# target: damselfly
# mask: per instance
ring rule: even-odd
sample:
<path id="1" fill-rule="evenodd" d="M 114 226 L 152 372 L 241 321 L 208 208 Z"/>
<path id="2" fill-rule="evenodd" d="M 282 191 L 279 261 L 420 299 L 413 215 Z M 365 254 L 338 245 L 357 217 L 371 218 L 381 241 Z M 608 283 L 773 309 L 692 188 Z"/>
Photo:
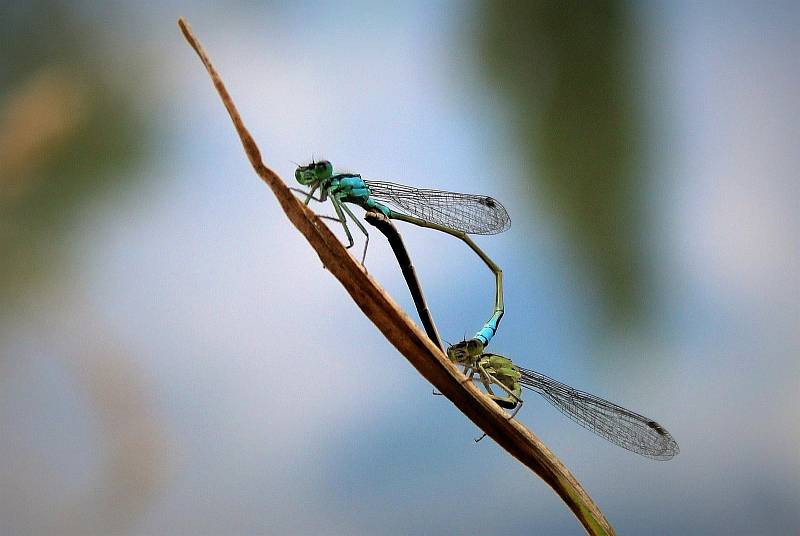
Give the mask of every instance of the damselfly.
<path id="1" fill-rule="evenodd" d="M 666 429 L 655 421 L 618 405 L 591 394 L 576 389 L 535 371 L 520 367 L 504 356 L 484 352 L 481 344 L 471 339 L 449 347 L 447 353 L 452 362 L 464 366 L 464 374 L 471 379 L 477 378 L 485 388 L 489 397 L 501 407 L 512 411 L 511 418 L 515 416 L 523 404 L 521 393 L 522 386 L 538 393 L 565 415 L 585 428 L 621 447 L 646 457 L 658 460 L 669 460 L 680 452 L 678 444 Z M 504 394 L 494 394 L 493 387 L 498 389 Z"/>
<path id="2" fill-rule="evenodd" d="M 483 261 L 495 275 L 496 290 L 494 311 L 491 317 L 474 336 L 483 346 L 487 345 L 495 333 L 504 312 L 502 278 L 502 270 L 470 239 L 469 234 L 497 234 L 510 228 L 510 219 L 507 212 L 500 202 L 489 196 L 416 188 L 388 182 L 362 179 L 360 175 L 351 173 L 336 173 L 328 160 L 297 167 L 294 178 L 301 184 L 311 188 L 308 192 L 292 188 L 306 196 L 305 203 L 309 203 L 311 199 L 321 202 L 330 200 L 338 217 L 321 216 L 341 223 L 348 240 L 348 248 L 352 247 L 354 242 L 347 223 L 348 217 L 366 237 L 362 261 L 364 262 L 370 235 L 348 207 L 348 203 L 357 205 L 368 211 L 377 211 L 389 218 L 440 231 L 456 237 L 465 242 Z M 313 195 L 320 190 L 319 198 Z"/>

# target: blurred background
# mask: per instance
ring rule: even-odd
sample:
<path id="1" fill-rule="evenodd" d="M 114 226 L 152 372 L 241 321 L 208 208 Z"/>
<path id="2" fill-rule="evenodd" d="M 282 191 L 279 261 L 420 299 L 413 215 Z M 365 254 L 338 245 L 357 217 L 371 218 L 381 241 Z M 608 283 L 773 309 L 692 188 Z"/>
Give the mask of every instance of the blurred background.
<path id="1" fill-rule="evenodd" d="M 388 8 L 369 3 L 108 3 L 35 1 L 3 3 L 0 16 L 0 534 L 578 534 L 582 528 L 549 488 L 489 440 L 474 445 L 477 429 L 431 389 L 361 313 L 282 214 L 269 190 L 255 176 L 205 71 L 175 26 L 186 15 L 223 76 L 268 165 L 290 181 L 295 163 L 323 157 L 363 177 L 496 196 L 513 215 L 510 231 L 476 240 L 505 270 L 506 316 L 491 349 L 515 361 L 656 419 L 675 435 L 682 452 L 670 462 L 654 462 L 615 447 L 569 421 L 531 392 L 520 417 L 572 470 L 621 534 L 787 534 L 800 532 L 800 365 L 800 184 L 798 180 L 800 8 L 795 2 L 593 2 L 407 2 Z M 477 330 L 492 307 L 493 277 L 464 245 L 446 236 L 401 226 L 443 337 L 453 342 Z M 366 265 L 415 319 L 412 303 L 387 245 L 374 238 Z"/>

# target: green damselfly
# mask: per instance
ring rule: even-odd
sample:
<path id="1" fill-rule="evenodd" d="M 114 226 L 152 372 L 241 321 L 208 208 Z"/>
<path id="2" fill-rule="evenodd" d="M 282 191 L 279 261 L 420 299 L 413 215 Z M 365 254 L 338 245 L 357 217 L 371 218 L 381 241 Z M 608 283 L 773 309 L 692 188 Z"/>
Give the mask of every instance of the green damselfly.
<path id="1" fill-rule="evenodd" d="M 573 421 L 622 448 L 656 460 L 669 460 L 680 452 L 678 444 L 666 429 L 655 421 L 597 396 L 578 390 L 538 372 L 520 367 L 504 356 L 485 352 L 480 342 L 473 339 L 450 346 L 446 352 L 451 361 L 464 367 L 464 375 L 473 380 L 477 377 L 491 399 L 504 409 L 512 410 L 512 419 L 523 405 L 521 394 L 522 387 L 536 392 Z M 493 386 L 503 393 L 495 394 Z"/>
<path id="2" fill-rule="evenodd" d="M 565 415 L 579 424 L 615 444 L 643 456 L 658 460 L 669 460 L 680 452 L 678 444 L 667 430 L 655 421 L 597 396 L 578 390 L 538 372 L 520 367 L 506 356 L 485 352 L 485 347 L 477 338 L 452 345 L 446 351 L 448 358 L 455 364 L 462 366 L 465 376 L 470 380 L 480 382 L 491 399 L 501 407 L 512 412 L 509 418 L 514 418 L 523 405 L 522 387 L 538 393 Z M 387 237 L 402 270 L 424 328 L 435 345 L 440 346 L 438 331 L 427 307 L 423 292 L 399 233 L 393 225 L 378 225 L 370 219 Z M 475 440 L 480 441 L 485 435 Z M 376 215 L 375 220 L 381 219 Z"/>
<path id="3" fill-rule="evenodd" d="M 510 228 L 510 219 L 503 205 L 495 199 L 487 196 L 418 188 L 382 181 L 364 180 L 359 174 L 335 172 L 331 163 L 325 160 L 298 167 L 294 176 L 300 184 L 311 188 L 307 191 L 291 188 L 305 195 L 305 205 L 312 199 L 320 202 L 331 201 L 337 217 L 321 216 L 338 222 L 342 225 L 348 240 L 348 249 L 355 244 L 347 222 L 348 217 L 366 237 L 362 261 L 362 265 L 365 260 L 369 239 L 369 233 L 353 214 L 347 204 L 355 204 L 368 211 L 379 212 L 388 218 L 447 233 L 465 242 L 481 259 L 495 275 L 495 306 L 492 316 L 473 337 L 486 346 L 496 332 L 504 312 L 502 278 L 502 269 L 472 241 L 468 234 L 497 234 Z M 319 190 L 320 197 L 313 196 Z"/>

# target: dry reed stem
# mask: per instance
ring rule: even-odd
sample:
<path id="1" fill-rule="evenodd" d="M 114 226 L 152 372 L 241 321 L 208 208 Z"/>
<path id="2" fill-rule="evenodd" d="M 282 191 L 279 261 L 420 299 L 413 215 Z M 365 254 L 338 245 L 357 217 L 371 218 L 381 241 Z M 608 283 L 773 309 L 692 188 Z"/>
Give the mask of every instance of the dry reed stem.
<path id="1" fill-rule="evenodd" d="M 599 509 L 572 474 L 544 444 L 517 420 L 510 420 L 504 412 L 458 370 L 352 256 L 348 253 L 339 240 L 315 214 L 292 194 L 281 178 L 263 164 L 258 146 L 248 131 L 219 75 L 187 22 L 182 18 L 177 22 L 185 37 L 202 61 L 231 118 L 248 157 L 257 174 L 272 190 L 287 217 L 306 238 L 330 273 L 338 279 L 362 311 L 409 362 L 437 389 L 476 425 L 502 447 L 546 482 L 573 512 L 590 535 L 613 535 L 614 531 Z"/>

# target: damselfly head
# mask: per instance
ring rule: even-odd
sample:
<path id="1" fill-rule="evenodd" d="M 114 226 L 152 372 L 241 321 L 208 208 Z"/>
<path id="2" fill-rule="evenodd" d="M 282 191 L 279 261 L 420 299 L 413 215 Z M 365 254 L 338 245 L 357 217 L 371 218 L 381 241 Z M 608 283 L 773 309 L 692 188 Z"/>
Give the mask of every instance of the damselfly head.
<path id="1" fill-rule="evenodd" d="M 470 339 L 455 344 L 448 347 L 447 352 L 448 358 L 455 363 L 465 364 L 473 361 L 479 357 L 483 352 L 484 346 L 481 342 L 476 339 Z"/>
<path id="2" fill-rule="evenodd" d="M 324 160 L 319 162 L 312 162 L 304 166 L 298 166 L 295 172 L 295 177 L 298 182 L 303 185 L 309 185 L 330 178 L 333 174 L 333 165 L 328 161 Z"/>

